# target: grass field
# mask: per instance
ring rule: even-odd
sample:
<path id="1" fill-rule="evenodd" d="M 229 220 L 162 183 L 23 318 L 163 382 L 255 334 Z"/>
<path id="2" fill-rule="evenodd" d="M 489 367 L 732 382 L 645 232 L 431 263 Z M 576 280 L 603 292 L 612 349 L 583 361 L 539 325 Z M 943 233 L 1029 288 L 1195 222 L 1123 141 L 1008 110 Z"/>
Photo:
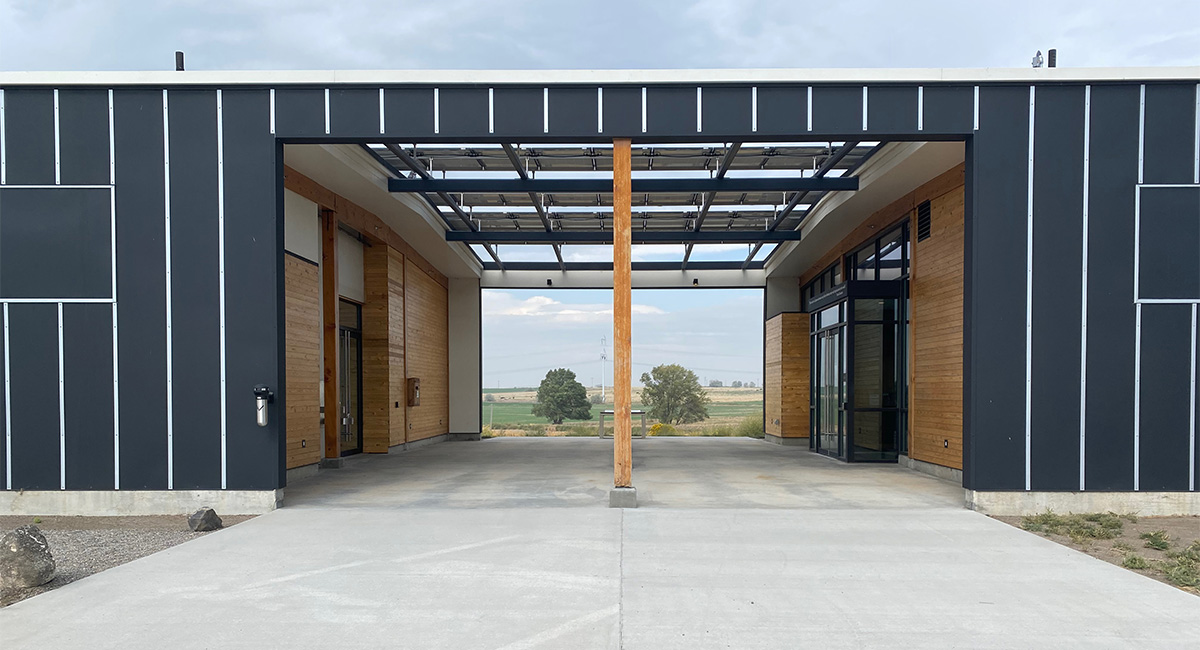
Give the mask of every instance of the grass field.
<path id="1" fill-rule="evenodd" d="M 595 435 L 600 411 L 614 408 L 611 402 L 591 406 L 591 420 L 568 421 L 561 425 L 552 425 L 545 419 L 533 415 L 532 411 L 536 398 L 536 390 L 528 388 L 497 388 L 485 390 L 485 395 L 492 394 L 492 401 L 482 401 L 482 422 L 492 435 Z M 762 390 L 743 388 L 707 388 L 706 392 L 712 400 L 708 408 L 709 418 L 701 422 L 665 429 L 663 435 L 687 435 L 702 436 L 725 435 L 762 435 Z M 640 399 L 640 388 L 634 388 L 633 409 L 643 409 Z M 640 418 L 634 418 L 635 431 L 640 427 Z M 657 421 L 647 418 L 647 428 L 651 427 Z M 594 393 L 598 394 L 599 390 L 589 390 L 589 398 Z"/>

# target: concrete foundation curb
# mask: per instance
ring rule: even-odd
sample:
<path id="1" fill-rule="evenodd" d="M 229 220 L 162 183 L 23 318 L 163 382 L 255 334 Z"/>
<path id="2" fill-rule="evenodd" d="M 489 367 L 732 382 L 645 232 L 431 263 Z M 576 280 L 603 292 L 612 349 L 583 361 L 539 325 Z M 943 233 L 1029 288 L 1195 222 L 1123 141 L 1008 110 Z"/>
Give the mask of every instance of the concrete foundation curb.
<path id="1" fill-rule="evenodd" d="M 283 490 L 179 490 L 55 491 L 0 491 L 0 514 L 25 515 L 70 516 L 187 515 L 202 507 L 212 508 L 220 515 L 245 515 L 262 514 L 275 509 L 282 503 Z"/>
<path id="2" fill-rule="evenodd" d="M 1115 512 L 1135 514 L 1141 516 L 1200 516 L 1200 492 L 1071 492 L 977 491 L 967 489 L 965 493 L 966 507 L 985 514 L 1008 516 L 1019 516 L 1037 514 L 1048 510 L 1061 513 Z"/>
<path id="3" fill-rule="evenodd" d="M 809 447 L 809 437 L 782 437 L 767 433 L 764 438 L 765 441 L 774 444 L 786 446 L 800 446 Z"/>
<path id="4" fill-rule="evenodd" d="M 924 461 L 915 459 L 905 455 L 900 455 L 898 459 L 899 464 L 915 471 L 930 475 L 943 480 L 949 481 L 961 486 L 963 482 L 962 470 L 938 465 Z"/>

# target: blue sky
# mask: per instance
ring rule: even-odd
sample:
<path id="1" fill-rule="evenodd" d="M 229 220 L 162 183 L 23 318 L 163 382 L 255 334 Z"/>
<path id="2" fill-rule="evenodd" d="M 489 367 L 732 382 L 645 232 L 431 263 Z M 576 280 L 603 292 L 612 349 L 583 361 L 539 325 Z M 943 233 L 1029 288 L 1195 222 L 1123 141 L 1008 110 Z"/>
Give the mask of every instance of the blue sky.
<path id="1" fill-rule="evenodd" d="M 603 378 L 607 386 L 612 384 L 612 294 L 609 290 L 485 290 L 483 300 L 484 387 L 536 386 L 550 368 L 565 367 L 575 371 L 582 384 L 598 384 L 601 379 L 601 337 L 607 338 L 609 361 Z M 683 289 L 679 290 L 634 290 L 633 295 L 633 381 L 657 364 L 677 363 L 693 369 L 702 379 L 762 383 L 762 290 Z"/>

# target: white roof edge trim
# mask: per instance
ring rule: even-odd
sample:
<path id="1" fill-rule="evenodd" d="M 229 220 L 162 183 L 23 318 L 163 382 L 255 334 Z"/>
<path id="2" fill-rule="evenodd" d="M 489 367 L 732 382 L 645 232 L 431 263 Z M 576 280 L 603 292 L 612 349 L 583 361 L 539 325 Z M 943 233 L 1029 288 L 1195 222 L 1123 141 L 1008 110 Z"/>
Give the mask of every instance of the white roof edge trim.
<path id="1" fill-rule="evenodd" d="M 330 85 L 431 84 L 544 84 L 747 83 L 791 82 L 796 83 L 921 83 L 952 82 L 965 83 L 1020 82 L 1200 80 L 1200 66 L 1176 66 L 1172 67 L 1024 68 L 936 68 L 716 69 L 604 70 L 391 70 L 317 71 L 286 70 L 112 71 L 0 71 L 0 86 L 25 85 L 152 85 L 274 85 L 307 84 Z"/>

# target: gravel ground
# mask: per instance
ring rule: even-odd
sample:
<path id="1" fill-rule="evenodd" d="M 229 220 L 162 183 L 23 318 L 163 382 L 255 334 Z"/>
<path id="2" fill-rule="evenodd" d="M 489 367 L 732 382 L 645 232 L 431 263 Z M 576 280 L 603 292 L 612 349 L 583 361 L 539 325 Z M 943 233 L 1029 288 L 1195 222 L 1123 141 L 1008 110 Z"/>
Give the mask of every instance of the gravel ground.
<path id="1" fill-rule="evenodd" d="M 56 563 L 56 575 L 48 584 L 28 589 L 0 591 L 0 608 L 70 583 L 98 572 L 120 565 L 210 533 L 197 533 L 189 530 L 186 516 L 72 517 L 42 517 L 38 524 L 29 516 L 0 516 L 0 535 L 22 525 L 33 524 L 39 527 L 46 538 Z M 248 520 L 252 516 L 227 516 L 221 518 L 226 527 Z"/>

